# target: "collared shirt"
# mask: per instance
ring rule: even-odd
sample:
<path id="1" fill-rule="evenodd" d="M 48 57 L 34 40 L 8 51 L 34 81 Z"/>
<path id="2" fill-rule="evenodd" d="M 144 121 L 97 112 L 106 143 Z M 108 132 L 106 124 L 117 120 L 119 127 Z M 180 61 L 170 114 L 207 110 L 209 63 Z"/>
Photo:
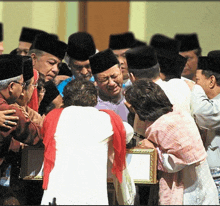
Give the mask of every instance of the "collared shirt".
<path id="1" fill-rule="evenodd" d="M 127 122 L 128 121 L 127 118 L 129 111 L 125 105 L 125 103 L 124 105 L 125 99 L 123 95 L 122 97 L 116 104 L 112 102 L 108 101 L 104 101 L 98 97 L 98 102 L 96 106 L 94 106 L 98 109 L 107 109 L 112 110 L 121 117 L 123 121 Z"/>
<path id="2" fill-rule="evenodd" d="M 3 128 L 1 128 L 0 133 L 0 157 L 3 157 L 8 151 L 12 137 L 16 140 L 29 145 L 36 145 L 41 139 L 40 128 L 41 130 L 40 126 L 34 123 L 28 118 L 25 117 L 22 111 L 22 110 L 15 106 L 11 105 L 8 104 L 1 94 L 0 95 L 0 111 L 2 111 L 12 109 L 16 110 L 17 111 L 13 114 L 11 115 L 15 116 L 19 116 L 19 120 L 17 121 L 17 125 L 12 127 L 11 129 Z"/>

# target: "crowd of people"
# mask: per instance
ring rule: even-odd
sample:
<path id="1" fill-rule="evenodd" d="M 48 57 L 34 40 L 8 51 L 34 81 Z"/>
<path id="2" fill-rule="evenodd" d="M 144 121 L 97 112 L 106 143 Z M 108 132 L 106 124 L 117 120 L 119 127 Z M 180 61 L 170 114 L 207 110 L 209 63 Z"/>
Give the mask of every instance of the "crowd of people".
<path id="1" fill-rule="evenodd" d="M 67 43 L 60 40 L 58 35 L 49 33 L 38 29 L 23 27 L 21 31 L 17 47 L 8 54 L 4 53 L 4 36 L 3 23 L 0 23 L 0 176 L 1 180 L 7 177 L 9 170 L 9 184 L 0 180 L 0 205 L 27 205 L 31 204 L 40 205 L 109 205 L 107 186 L 107 166 L 110 161 L 112 175 L 119 186 L 115 190 L 118 204 L 145 205 L 218 205 L 220 201 L 220 126 L 220 50 L 210 51 L 207 56 L 202 56 L 202 51 L 197 33 L 177 34 L 172 38 L 162 34 L 153 35 L 149 43 L 138 40 L 132 32 L 114 33 L 109 36 L 108 48 L 101 51 L 96 46 L 92 35 L 86 32 L 77 32 L 70 35 Z M 129 175 L 126 163 L 126 148 L 153 149 L 157 151 L 157 173 L 158 183 L 152 186 L 135 184 L 133 179 Z M 37 186 L 23 181 L 20 177 L 22 150 L 30 146 L 44 149 L 43 172 L 43 181 Z M 36 194 L 36 202 L 30 202 Z"/>

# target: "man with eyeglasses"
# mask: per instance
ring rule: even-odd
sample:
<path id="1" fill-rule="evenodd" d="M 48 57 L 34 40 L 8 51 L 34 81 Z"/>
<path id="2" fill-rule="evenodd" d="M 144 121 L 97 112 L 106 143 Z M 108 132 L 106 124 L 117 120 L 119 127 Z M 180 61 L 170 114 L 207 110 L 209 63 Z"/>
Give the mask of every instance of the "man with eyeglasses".
<path id="1" fill-rule="evenodd" d="M 73 76 L 61 82 L 57 87 L 61 95 L 62 95 L 63 90 L 67 83 L 76 78 L 83 78 L 87 80 L 89 80 L 93 82 L 95 81 L 92 72 L 89 60 L 89 57 L 95 54 L 96 52 L 96 47 L 93 38 L 89 33 L 85 32 L 78 32 L 71 34 L 68 39 L 68 43 L 66 55 L 65 59 L 66 59 L 68 66 L 69 67 L 71 71 Z"/>
<path id="2" fill-rule="evenodd" d="M 128 121 L 127 117 L 129 112 L 127 108 L 124 103 L 125 100 L 122 91 L 123 77 L 119 62 L 115 55 L 111 49 L 107 49 L 105 50 L 97 53 L 89 58 L 93 75 L 97 84 L 98 92 L 98 102 L 96 106 L 94 106 L 98 109 L 107 109 L 115 111 L 122 119 L 124 121 L 128 122 Z"/>
<path id="3" fill-rule="evenodd" d="M 40 131 L 40 125 L 36 124 L 26 117 L 23 111 L 19 108 L 14 106 L 15 101 L 20 97 L 25 86 L 23 75 L 23 66 L 22 57 L 18 55 L 13 55 L 5 54 L 0 56 L 0 111 L 8 110 L 9 109 L 13 109 L 17 111 L 12 115 L 20 118 L 17 121 L 17 125 L 13 126 L 10 128 L 1 128 L 0 133 L 0 159 L 2 159 L 0 167 L 4 167 L 6 161 L 3 160 L 8 158 L 7 157 L 12 138 L 12 137 L 16 140 L 25 144 L 29 145 L 33 145 L 37 146 L 42 145 L 42 141 Z M 7 124 L 7 122 L 4 123 Z"/>

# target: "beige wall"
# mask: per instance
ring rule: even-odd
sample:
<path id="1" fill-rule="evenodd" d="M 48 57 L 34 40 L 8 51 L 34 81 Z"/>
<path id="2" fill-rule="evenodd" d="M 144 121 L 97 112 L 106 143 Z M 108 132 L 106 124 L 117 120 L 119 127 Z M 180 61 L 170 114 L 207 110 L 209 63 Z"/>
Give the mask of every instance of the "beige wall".
<path id="1" fill-rule="evenodd" d="M 8 53 L 14 49 L 18 46 L 18 42 L 21 30 L 23 26 L 44 30 L 50 33 L 58 34 L 61 30 L 60 29 L 58 33 L 58 27 L 65 30 L 60 37 L 64 41 L 67 39 L 66 34 L 66 25 L 58 25 L 69 16 L 70 18 L 69 11 L 65 12 L 65 8 L 60 12 L 60 7 L 64 5 L 64 6 L 69 5 L 69 3 L 65 4 L 61 4 L 60 2 L 50 1 L 38 1 L 40 2 L 35 1 L 29 2 L 31 1 L 19 2 L 10 2 L 3 1 L 5 2 L 0 2 L 0 20 L 4 25 L 4 46 L 5 50 L 4 53 Z M 72 2 L 76 4 L 70 4 L 71 8 L 75 7 L 77 2 Z M 72 31 L 75 29 L 68 29 Z M 76 19 L 74 15 L 74 21 Z"/>
<path id="2" fill-rule="evenodd" d="M 129 31 L 132 31 L 135 35 L 136 38 L 143 41 L 146 41 L 146 6 L 146 2 L 130 1 L 129 16 Z"/>
<path id="3" fill-rule="evenodd" d="M 2 21 L 4 25 L 4 53 L 9 53 L 18 46 L 18 42 L 22 26 L 24 26 L 31 27 L 32 23 L 31 15 L 32 13 L 32 2 L 3 2 L 2 19 Z"/>
<path id="4" fill-rule="evenodd" d="M 153 34 L 158 33 L 162 33 L 170 37 L 174 37 L 175 33 L 190 33 L 194 32 L 198 33 L 200 44 L 203 50 L 202 55 L 206 55 L 211 50 L 220 49 L 220 28 L 219 24 L 220 20 L 220 4 L 217 0 L 216 2 L 212 1 L 211 2 L 205 1 L 173 2 L 158 2 L 152 1 L 150 2 L 146 2 L 146 26 L 145 37 L 148 43 Z M 138 10 L 134 11 L 138 13 Z"/>
<path id="5" fill-rule="evenodd" d="M 172 37 L 177 33 L 185 33 L 198 32 L 200 43 L 203 50 L 203 55 L 205 55 L 211 50 L 220 49 L 220 40 L 219 36 L 220 30 L 219 24 L 220 20 L 220 3 L 217 1 L 208 2 L 208 1 L 171 2 L 167 1 L 130 1 L 129 20 L 129 31 L 133 31 L 138 39 L 149 42 L 152 35 L 156 33 L 161 33 L 166 35 Z M 51 33 L 56 33 L 63 29 L 61 40 L 67 41 L 70 34 L 77 32 L 79 27 L 78 22 L 78 2 L 65 2 L 65 8 L 61 11 L 65 11 L 65 14 L 60 13 L 60 2 L 52 1 L 42 1 L 8 2 L 4 1 L 0 3 L 0 21 L 4 23 L 4 41 L 5 53 L 8 53 L 12 50 L 17 47 L 20 33 L 22 26 L 24 26 L 41 29 Z M 61 25 L 59 24 L 64 21 L 66 21 L 65 25 Z M 59 20 L 63 17 L 62 21 Z"/>

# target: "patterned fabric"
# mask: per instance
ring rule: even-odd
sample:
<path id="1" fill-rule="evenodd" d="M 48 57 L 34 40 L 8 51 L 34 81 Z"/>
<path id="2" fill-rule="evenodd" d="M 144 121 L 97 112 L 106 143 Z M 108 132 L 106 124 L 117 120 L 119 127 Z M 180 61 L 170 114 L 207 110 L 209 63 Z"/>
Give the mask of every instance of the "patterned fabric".
<path id="1" fill-rule="evenodd" d="M 159 203 L 163 205 L 171 204 L 175 205 L 182 204 L 183 200 L 183 190 L 184 190 L 182 178 L 181 176 L 182 170 L 178 171 L 173 170 L 172 173 L 167 173 L 169 168 L 165 168 L 163 163 L 164 159 L 162 155 L 167 153 L 169 156 L 169 161 L 171 165 L 191 165 L 205 159 L 207 155 L 206 154 L 198 129 L 193 119 L 188 112 L 182 112 L 175 110 L 166 114 L 157 119 L 154 123 L 147 128 L 145 135 L 147 139 L 153 142 L 158 148 L 162 154 L 158 155 L 159 159 L 158 164 L 158 169 L 162 171 L 160 181 L 159 183 L 160 191 Z"/>

